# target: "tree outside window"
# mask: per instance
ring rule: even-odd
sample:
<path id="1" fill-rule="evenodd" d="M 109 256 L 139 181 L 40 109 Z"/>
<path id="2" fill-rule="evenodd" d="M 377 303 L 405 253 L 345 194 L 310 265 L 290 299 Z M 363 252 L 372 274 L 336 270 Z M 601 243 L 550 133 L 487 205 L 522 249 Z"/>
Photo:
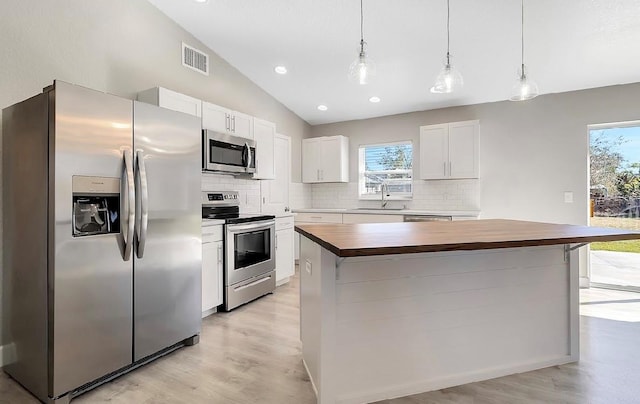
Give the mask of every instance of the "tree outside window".
<path id="1" fill-rule="evenodd" d="M 413 149 L 411 141 L 404 142 L 383 144 L 363 145 L 359 147 L 359 199 L 381 199 L 382 185 L 386 184 L 390 199 L 410 199 L 412 195 L 412 171 Z"/>

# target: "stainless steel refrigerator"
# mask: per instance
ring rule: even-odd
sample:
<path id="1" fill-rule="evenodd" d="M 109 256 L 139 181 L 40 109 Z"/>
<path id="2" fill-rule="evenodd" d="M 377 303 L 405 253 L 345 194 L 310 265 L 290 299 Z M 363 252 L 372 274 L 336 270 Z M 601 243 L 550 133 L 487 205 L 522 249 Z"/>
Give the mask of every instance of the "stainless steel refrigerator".
<path id="1" fill-rule="evenodd" d="M 57 81 L 40 94 L 3 110 L 3 332 L 7 373 L 44 402 L 65 402 L 88 389 L 181 346 L 197 343 L 201 325 L 201 207 L 200 203 L 201 153 L 201 124 L 199 118 Z"/>

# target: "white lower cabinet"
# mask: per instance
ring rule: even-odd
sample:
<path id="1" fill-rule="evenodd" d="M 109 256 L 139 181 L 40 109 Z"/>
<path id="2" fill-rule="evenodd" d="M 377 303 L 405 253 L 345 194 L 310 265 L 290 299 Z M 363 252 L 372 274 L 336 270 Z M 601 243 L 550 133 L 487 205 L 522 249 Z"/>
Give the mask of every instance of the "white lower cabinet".
<path id="1" fill-rule="evenodd" d="M 294 258 L 294 224 L 293 217 L 285 217 L 283 218 L 276 218 L 276 284 L 279 285 L 288 282 L 290 277 L 294 275 L 295 271 Z"/>
<path id="2" fill-rule="evenodd" d="M 223 251 L 222 228 L 221 224 L 213 226 L 203 226 L 202 231 L 202 309 L 203 315 L 209 315 L 210 311 L 223 303 Z"/>

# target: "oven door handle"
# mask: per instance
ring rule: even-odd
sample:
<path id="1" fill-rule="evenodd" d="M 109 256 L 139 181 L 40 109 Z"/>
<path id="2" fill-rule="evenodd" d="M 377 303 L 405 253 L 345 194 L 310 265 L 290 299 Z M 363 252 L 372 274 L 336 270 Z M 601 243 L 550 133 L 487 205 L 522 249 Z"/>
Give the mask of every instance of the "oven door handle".
<path id="1" fill-rule="evenodd" d="M 236 233 L 248 231 L 253 231 L 267 229 L 275 226 L 275 221 L 270 221 L 268 222 L 264 222 L 254 223 L 245 225 L 237 224 L 239 225 L 232 224 L 234 225 L 227 225 L 227 231 L 231 233 Z"/>

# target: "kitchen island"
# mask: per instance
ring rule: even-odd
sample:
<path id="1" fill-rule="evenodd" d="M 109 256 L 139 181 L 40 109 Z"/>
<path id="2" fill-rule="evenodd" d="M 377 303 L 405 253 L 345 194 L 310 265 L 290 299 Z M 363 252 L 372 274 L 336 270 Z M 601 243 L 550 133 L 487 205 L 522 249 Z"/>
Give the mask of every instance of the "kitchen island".
<path id="1" fill-rule="evenodd" d="M 303 359 L 320 403 L 361 403 L 414 394 L 575 361 L 579 360 L 579 328 L 577 248 L 589 242 L 640 239 L 640 233 L 623 230 L 507 220 L 475 220 L 453 222 L 359 224 L 313 224 L 296 226 L 296 231 L 302 235 L 300 257 L 301 284 L 300 288 L 301 332 Z"/>

